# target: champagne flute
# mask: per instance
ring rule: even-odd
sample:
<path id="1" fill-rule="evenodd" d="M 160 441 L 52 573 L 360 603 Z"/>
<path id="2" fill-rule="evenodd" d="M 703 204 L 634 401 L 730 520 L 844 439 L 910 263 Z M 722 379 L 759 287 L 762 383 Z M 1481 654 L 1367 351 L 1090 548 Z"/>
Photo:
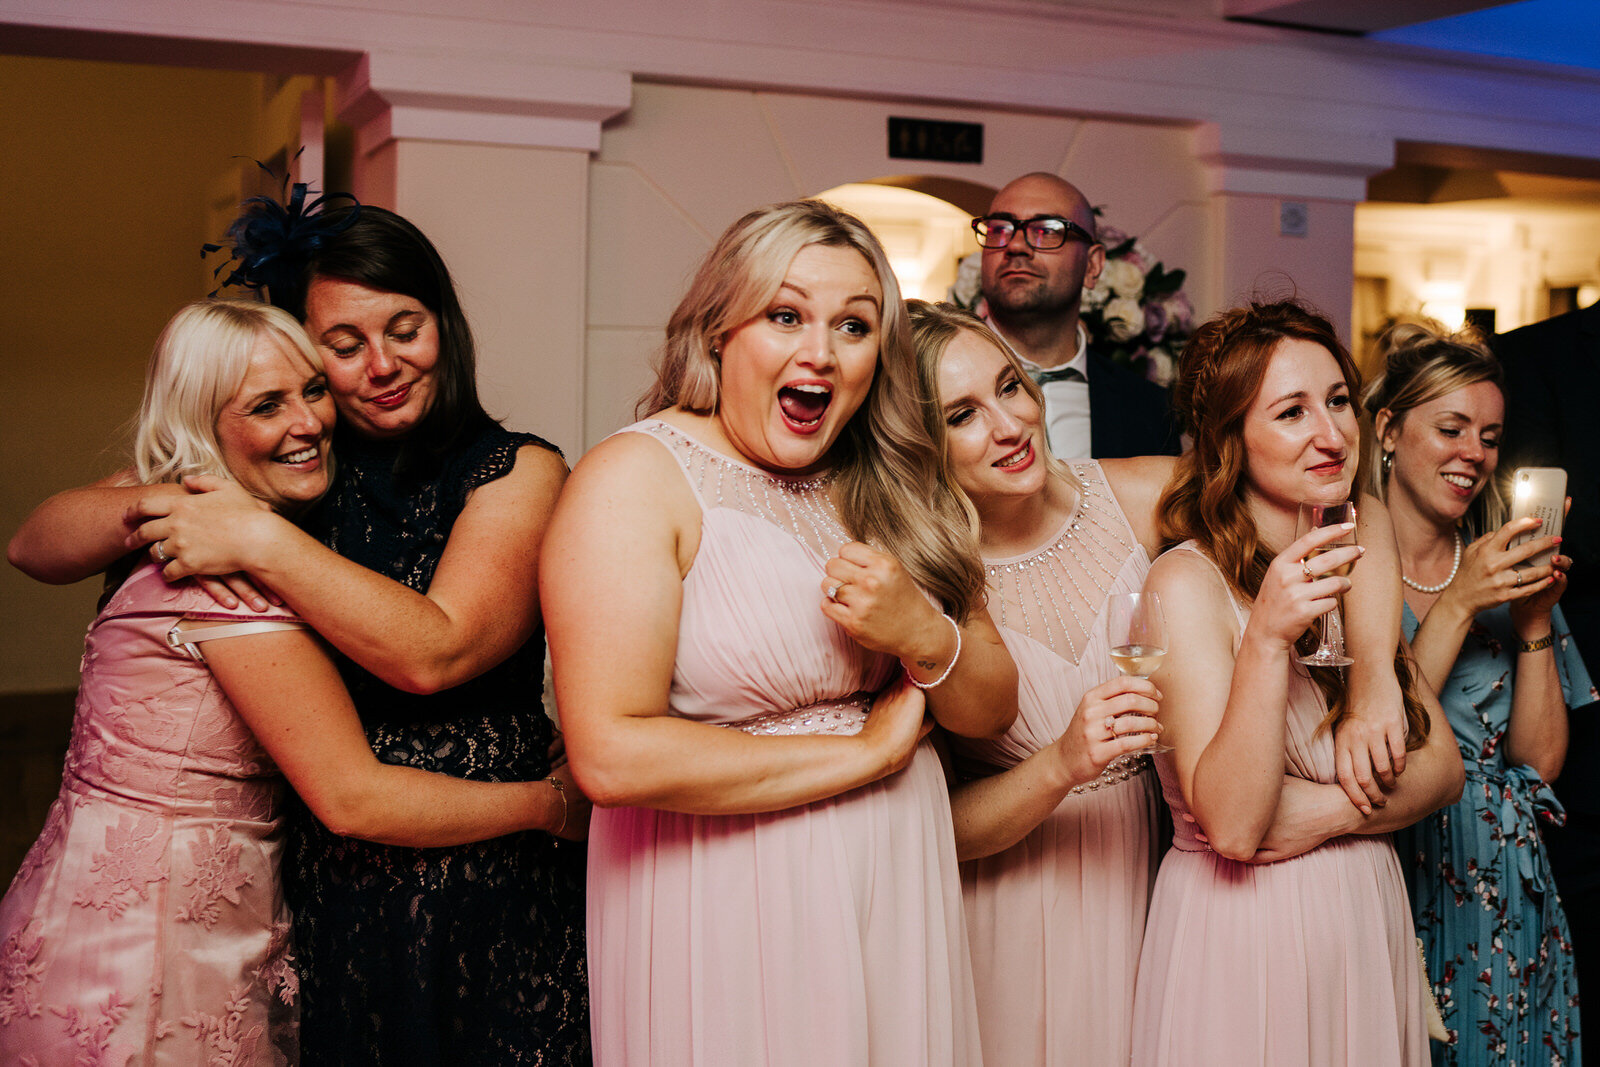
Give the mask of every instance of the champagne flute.
<path id="1" fill-rule="evenodd" d="M 1307 560 L 1335 549 L 1357 544 L 1355 532 L 1356 510 L 1352 501 L 1333 504 L 1304 503 L 1300 506 L 1296 537 L 1301 537 L 1315 529 L 1349 523 L 1353 527 L 1346 535 L 1307 554 Z M 1305 665 L 1343 667 L 1354 663 L 1345 650 L 1340 600 L 1336 597 L 1334 605 L 1320 620 L 1320 644 L 1312 653 L 1298 657 L 1299 662 Z M 1354 561 L 1327 572 L 1342 577 L 1349 577 Z"/>
<path id="2" fill-rule="evenodd" d="M 1112 593 L 1108 598 L 1106 612 L 1106 629 L 1111 658 L 1121 675 L 1147 678 L 1157 670 L 1167 651 L 1166 623 L 1158 595 L 1152 592 Z M 1172 751 L 1171 746 L 1154 741 L 1143 750 L 1151 753 Z"/>

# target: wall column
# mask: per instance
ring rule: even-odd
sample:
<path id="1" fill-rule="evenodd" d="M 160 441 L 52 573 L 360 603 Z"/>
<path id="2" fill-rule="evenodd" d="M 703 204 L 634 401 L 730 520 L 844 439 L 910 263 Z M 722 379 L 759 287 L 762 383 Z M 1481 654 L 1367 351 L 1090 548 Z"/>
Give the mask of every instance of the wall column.
<path id="1" fill-rule="evenodd" d="M 1292 291 L 1327 314 L 1347 342 L 1350 334 L 1354 269 L 1354 208 L 1366 198 L 1366 178 L 1394 164 L 1393 139 L 1355 134 L 1304 133 L 1279 125 L 1272 128 L 1205 124 L 1195 134 L 1195 153 L 1208 172 L 1211 236 L 1210 292 L 1197 294 L 1199 306 L 1232 307 L 1257 295 L 1281 297 Z"/>
<path id="2" fill-rule="evenodd" d="M 340 117 L 356 128 L 355 192 L 365 201 L 389 207 L 415 222 L 433 240 L 450 267 L 478 344 L 480 390 L 486 409 L 512 429 L 536 432 L 561 446 L 573 463 L 582 449 L 589 170 L 590 154 L 599 149 L 601 123 L 629 107 L 632 80 L 626 73 L 519 66 L 514 71 L 477 63 L 469 70 L 436 70 L 430 65 L 377 53 L 367 56 L 341 79 Z"/>

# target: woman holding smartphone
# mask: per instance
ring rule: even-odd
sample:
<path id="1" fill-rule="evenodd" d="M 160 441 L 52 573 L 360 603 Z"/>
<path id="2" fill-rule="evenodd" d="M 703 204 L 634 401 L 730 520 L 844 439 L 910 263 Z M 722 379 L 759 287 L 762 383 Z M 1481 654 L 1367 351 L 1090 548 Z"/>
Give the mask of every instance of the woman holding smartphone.
<path id="1" fill-rule="evenodd" d="M 1561 810 L 1547 784 L 1561 771 L 1567 744 L 1567 705 L 1593 701 L 1595 691 L 1556 605 L 1565 587 L 1570 558 L 1553 553 L 1561 539 L 1545 535 L 1514 546 L 1516 538 L 1539 528 L 1539 519 L 1504 520 L 1507 508 L 1495 479 L 1504 409 L 1501 368 L 1485 347 L 1469 337 L 1402 323 L 1383 338 L 1384 372 L 1367 388 L 1363 404 L 1373 423 L 1365 469 L 1371 491 L 1386 500 L 1396 532 L 1405 586 L 1404 630 L 1411 639 L 1419 667 L 1438 691 L 1466 766 L 1467 784 L 1460 801 L 1409 829 L 1398 841 L 1418 927 L 1449 1039 L 1434 1061 L 1466 1065 L 1513 1062 L 1579 1063 L 1577 987 L 1568 928 L 1543 850 L 1537 816 L 1559 821 Z"/>

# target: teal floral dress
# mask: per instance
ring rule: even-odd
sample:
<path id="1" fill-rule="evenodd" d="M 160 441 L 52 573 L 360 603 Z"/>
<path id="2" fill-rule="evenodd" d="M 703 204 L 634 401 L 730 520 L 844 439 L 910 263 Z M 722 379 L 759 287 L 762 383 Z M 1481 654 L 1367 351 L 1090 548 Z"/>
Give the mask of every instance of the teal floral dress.
<path id="1" fill-rule="evenodd" d="M 1396 835 L 1396 846 L 1407 876 L 1417 931 L 1424 944 L 1429 975 L 1451 1041 L 1433 1044 L 1434 1064 L 1467 1067 L 1534 1064 L 1569 1067 L 1581 1065 L 1577 982 L 1567 924 L 1552 878 L 1537 819 L 1542 817 L 1559 825 L 1566 818 L 1552 791 L 1529 766 L 1507 764 L 1501 749 L 1511 711 L 1517 643 L 1508 608 L 1502 605 L 1477 616 L 1440 697 L 1463 757 L 1467 777 L 1461 800 Z M 1553 614 L 1558 674 L 1569 709 L 1596 701 L 1596 691 L 1558 609 Z M 1419 624 L 1407 606 L 1402 620 L 1407 638 L 1414 636 Z"/>

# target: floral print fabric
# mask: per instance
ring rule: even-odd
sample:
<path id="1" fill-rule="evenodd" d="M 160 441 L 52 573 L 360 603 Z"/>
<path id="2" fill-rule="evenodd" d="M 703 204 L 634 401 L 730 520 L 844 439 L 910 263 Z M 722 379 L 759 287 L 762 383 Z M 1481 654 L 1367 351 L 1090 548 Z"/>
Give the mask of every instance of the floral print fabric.
<path id="1" fill-rule="evenodd" d="M 1508 764 L 1501 749 L 1511 713 L 1517 641 L 1504 605 L 1477 617 L 1440 697 L 1467 768 L 1462 799 L 1396 836 L 1396 846 L 1407 873 L 1418 935 L 1423 939 L 1430 978 L 1450 1040 L 1433 1044 L 1434 1063 L 1456 1067 L 1515 1064 L 1580 1066 L 1578 991 L 1568 927 L 1543 847 L 1539 819 L 1560 823 L 1565 816 L 1550 789 L 1530 767 Z M 1598 697 L 1559 611 L 1554 616 L 1558 673 L 1568 707 L 1581 707 Z M 1419 624 L 1407 607 L 1403 628 L 1412 637 Z"/>

